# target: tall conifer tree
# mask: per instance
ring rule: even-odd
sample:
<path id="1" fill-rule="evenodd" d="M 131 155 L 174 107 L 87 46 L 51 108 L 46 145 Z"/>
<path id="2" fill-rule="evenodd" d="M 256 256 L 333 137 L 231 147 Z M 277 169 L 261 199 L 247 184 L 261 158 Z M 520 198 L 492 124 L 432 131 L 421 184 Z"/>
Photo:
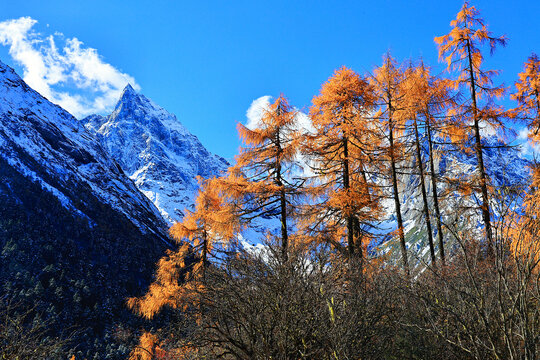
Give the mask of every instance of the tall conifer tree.
<path id="1" fill-rule="evenodd" d="M 195 211 L 187 213 L 182 222 L 175 223 L 170 230 L 170 235 L 179 245 L 178 251 L 169 251 L 158 263 L 154 282 L 150 286 L 148 291 L 142 298 L 130 298 L 127 305 L 146 318 L 153 318 L 165 305 L 174 308 L 196 305 L 199 293 L 203 290 L 209 258 L 216 255 L 215 251 L 216 245 L 225 249 L 240 229 L 240 225 L 230 207 L 229 202 L 216 184 L 216 179 L 212 178 L 201 184 L 201 188 L 195 201 Z"/>
<path id="2" fill-rule="evenodd" d="M 379 201 L 378 189 L 372 179 L 372 170 L 370 162 L 377 140 L 374 128 L 370 122 L 369 115 L 373 111 L 374 101 L 373 89 L 366 80 L 350 69 L 343 67 L 338 70 L 323 84 L 319 95 L 314 97 L 310 115 L 316 132 L 305 137 L 303 151 L 310 161 L 313 173 L 311 192 L 315 197 L 314 203 L 309 205 L 308 227 L 310 232 L 324 238 L 348 256 L 363 256 L 362 243 L 370 237 L 369 226 L 379 219 L 381 211 Z"/>
<path id="3" fill-rule="evenodd" d="M 446 35 L 434 38 L 439 48 L 439 58 L 445 60 L 449 71 L 456 70 L 459 76 L 454 81 L 455 88 L 468 91 L 469 101 L 461 105 L 461 115 L 470 120 L 464 122 L 470 124 L 470 132 L 473 138 L 477 163 L 478 188 L 481 194 L 481 202 L 480 207 L 485 229 L 488 249 L 488 253 L 492 253 L 493 243 L 493 238 L 489 200 L 488 181 L 484 163 L 482 137 L 481 130 L 482 126 L 492 126 L 497 128 L 502 126 L 501 119 L 502 110 L 493 105 L 492 98 L 500 96 L 504 93 L 504 87 L 494 87 L 492 79 L 498 72 L 494 70 L 486 70 L 482 68 L 484 58 L 482 52 L 483 45 L 487 43 L 492 53 L 497 46 L 506 44 L 505 36 L 495 37 L 489 32 L 477 9 L 466 1 L 451 24 L 452 30 Z"/>
<path id="4" fill-rule="evenodd" d="M 257 217 L 272 217 L 278 219 L 280 223 L 280 238 L 283 259 L 287 260 L 287 255 L 290 239 L 289 229 L 296 210 L 296 204 L 302 192 L 301 186 L 302 182 L 296 175 L 298 169 L 297 160 L 299 149 L 299 138 L 297 124 L 297 111 L 292 108 L 284 95 L 280 95 L 267 109 L 263 109 L 263 115 L 256 127 L 250 129 L 239 123 L 238 130 L 244 146 L 236 157 L 236 164 L 229 169 L 227 175 L 218 181 L 222 190 L 232 196 L 236 215 L 247 223 Z"/>
<path id="5" fill-rule="evenodd" d="M 389 164 L 389 176 L 391 181 L 392 195 L 394 201 L 396 218 L 398 227 L 397 232 L 400 244 L 403 264 L 406 273 L 409 274 L 409 267 L 402 213 L 398 182 L 398 164 L 403 158 L 403 144 L 400 137 L 404 129 L 404 125 L 407 120 L 407 113 L 404 111 L 406 95 L 404 71 L 400 68 L 390 54 L 386 54 L 384 58 L 383 65 L 375 69 L 373 76 L 370 77 L 370 81 L 375 90 L 378 111 L 376 112 L 375 117 L 380 123 L 382 132 L 380 136 L 386 140 L 382 150 L 382 154 Z"/>
<path id="6" fill-rule="evenodd" d="M 517 107 L 509 111 L 512 117 L 524 122 L 529 130 L 528 139 L 535 145 L 540 144 L 540 60 L 535 53 L 531 55 L 524 64 L 524 70 L 518 76 L 519 80 L 515 84 L 516 90 L 512 93 L 511 98 L 517 102 Z M 525 211 L 517 225 L 516 233 L 513 239 L 512 246 L 514 252 L 523 256 L 532 257 L 533 262 L 540 262 L 540 242 L 537 237 L 540 226 L 540 167 L 536 162 L 532 166 L 532 179 L 530 188 L 525 198 L 524 206 Z"/>

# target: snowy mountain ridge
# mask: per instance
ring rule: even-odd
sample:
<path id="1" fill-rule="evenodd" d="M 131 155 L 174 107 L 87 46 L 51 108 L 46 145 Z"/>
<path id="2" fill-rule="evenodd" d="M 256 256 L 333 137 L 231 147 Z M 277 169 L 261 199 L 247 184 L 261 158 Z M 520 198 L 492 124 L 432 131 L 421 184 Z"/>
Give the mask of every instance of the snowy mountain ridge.
<path id="1" fill-rule="evenodd" d="M 125 173 L 133 180 L 141 192 L 147 196 L 159 210 L 161 214 L 170 224 L 183 218 L 185 208 L 191 207 L 198 187 L 196 176 L 206 178 L 217 175 L 226 170 L 229 165 L 226 160 L 207 151 L 200 141 L 185 128 L 176 117 L 143 95 L 136 92 L 131 86 L 127 85 L 112 113 L 107 116 L 93 115 L 81 120 L 85 127 L 96 135 L 99 141 L 112 157 L 116 159 Z"/>
<path id="2" fill-rule="evenodd" d="M 55 195 L 61 202 L 64 207 L 88 219 L 90 224 L 96 223 L 90 213 L 94 210 L 88 206 L 88 201 L 79 197 L 80 193 L 91 194 L 126 217 L 144 233 L 150 232 L 163 237 L 166 227 L 157 210 L 138 190 L 133 182 L 127 178 L 118 165 L 97 142 L 92 134 L 88 131 L 70 114 L 60 107 L 52 103 L 32 89 L 16 74 L 14 70 L 0 61 L 0 157 L 18 172 L 35 182 L 39 182 L 42 187 Z"/>

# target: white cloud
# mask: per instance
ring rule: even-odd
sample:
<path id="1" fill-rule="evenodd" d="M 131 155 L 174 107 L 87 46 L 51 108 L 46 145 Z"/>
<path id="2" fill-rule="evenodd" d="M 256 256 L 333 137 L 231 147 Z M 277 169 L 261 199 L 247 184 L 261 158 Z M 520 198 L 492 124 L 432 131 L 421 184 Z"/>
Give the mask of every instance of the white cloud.
<path id="1" fill-rule="evenodd" d="M 536 157 L 540 150 L 540 147 L 536 144 L 530 140 L 529 136 L 530 132 L 526 127 L 524 127 L 519 131 L 518 135 L 518 139 L 521 143 L 521 154 L 527 157 Z"/>
<path id="2" fill-rule="evenodd" d="M 246 113 L 247 121 L 245 125 L 247 128 L 252 130 L 260 126 L 262 117 L 265 111 L 267 111 L 273 98 L 271 96 L 265 95 L 254 100 L 251 104 Z M 297 129 L 300 133 L 307 134 L 315 134 L 315 130 L 309 116 L 295 108 L 293 109 L 297 111 L 296 119 Z M 297 165 L 300 167 L 299 171 L 300 175 L 309 176 L 314 175 L 310 168 L 308 159 L 300 153 L 297 153 L 296 158 Z M 299 175 L 295 173 L 294 176 Z"/>
<path id="3" fill-rule="evenodd" d="M 29 17 L 20 18 L 0 22 L 0 44 L 9 47 L 9 54 L 23 69 L 23 78 L 30 86 L 53 102 L 63 107 L 77 117 L 81 117 L 94 113 L 105 113 L 110 111 L 114 106 L 123 88 L 129 83 L 137 90 L 141 89 L 136 83 L 134 78 L 120 71 L 104 61 L 95 48 L 84 47 L 83 43 L 76 38 L 64 38 L 63 34 L 56 32 L 52 35 L 46 36 L 32 30 L 37 21 Z M 57 40 L 62 40 L 63 46 L 57 48 Z"/>
<path id="4" fill-rule="evenodd" d="M 527 139 L 530 132 L 526 127 L 524 127 L 519 131 L 518 136 L 518 138 L 521 140 L 525 140 Z"/>
<path id="5" fill-rule="evenodd" d="M 271 96 L 265 95 L 254 100 L 251 104 L 246 113 L 247 121 L 245 125 L 248 129 L 252 130 L 260 126 L 261 124 L 260 122 L 265 111 L 269 109 L 270 104 Z"/>
<path id="6" fill-rule="evenodd" d="M 254 100 L 251 104 L 246 113 L 247 121 L 245 125 L 248 129 L 252 129 L 256 128 L 262 124 L 260 122 L 265 111 L 267 111 L 273 98 L 269 95 L 265 95 Z M 304 133 L 315 133 L 311 120 L 308 115 L 302 112 L 295 108 L 297 112 L 296 122 L 300 131 Z"/>

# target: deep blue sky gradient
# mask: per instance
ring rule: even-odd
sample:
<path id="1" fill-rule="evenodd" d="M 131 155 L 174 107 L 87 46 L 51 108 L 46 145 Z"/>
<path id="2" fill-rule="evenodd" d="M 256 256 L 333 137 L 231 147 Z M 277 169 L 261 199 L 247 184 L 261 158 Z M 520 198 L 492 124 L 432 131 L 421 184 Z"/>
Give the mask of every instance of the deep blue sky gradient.
<path id="1" fill-rule="evenodd" d="M 361 72 L 369 71 L 381 61 L 382 54 L 389 50 L 400 60 L 420 57 L 440 71 L 433 37 L 447 33 L 450 29 L 449 24 L 461 6 L 462 1 L 292 1 L 122 1 L 100 0 L 87 1 L 57 0 L 42 1 L 30 0 L 20 1 L 0 0 L 0 21 L 26 16 L 39 20 L 36 30 L 48 34 L 58 31 L 70 38 L 76 37 L 89 47 L 96 48 L 106 62 L 135 77 L 144 94 L 177 116 L 190 131 L 199 137 L 209 150 L 230 159 L 238 149 L 235 122 L 244 121 L 246 111 L 253 100 L 264 95 L 276 96 L 283 91 L 292 104 L 307 111 L 312 97 L 316 95 L 322 83 L 342 64 Z M 488 65 L 504 71 L 498 80 L 511 85 L 527 56 L 533 51 L 540 52 L 540 1 L 472 1 L 482 13 L 492 32 L 497 35 L 506 34 L 510 40 L 507 47 L 496 52 Z M 8 55 L 6 47 L 0 47 L 0 59 L 22 72 Z"/>

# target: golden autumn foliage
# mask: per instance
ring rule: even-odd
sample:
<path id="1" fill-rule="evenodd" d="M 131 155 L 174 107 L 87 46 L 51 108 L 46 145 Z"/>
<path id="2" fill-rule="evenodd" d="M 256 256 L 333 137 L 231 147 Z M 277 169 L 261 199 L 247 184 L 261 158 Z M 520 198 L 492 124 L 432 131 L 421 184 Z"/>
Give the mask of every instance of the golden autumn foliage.
<path id="1" fill-rule="evenodd" d="M 538 215 L 540 214 L 540 209 L 537 198 L 531 197 L 526 205 L 526 211 L 525 215 L 515 217 L 508 232 L 510 240 L 510 249 L 521 265 L 527 267 L 535 273 L 540 273 L 540 243 L 539 239 L 540 231 L 540 219 Z"/>
<path id="2" fill-rule="evenodd" d="M 180 245 L 179 249 L 175 251 L 168 250 L 166 256 L 159 260 L 155 276 L 155 281 L 151 284 L 147 293 L 141 298 L 130 298 L 127 305 L 149 320 L 165 306 L 176 308 L 180 306 L 184 308 L 196 304 L 198 295 L 204 288 L 205 270 L 216 246 L 225 248 L 239 230 L 240 226 L 220 192 L 219 187 L 215 186 L 216 178 L 205 180 L 195 202 L 195 211 L 187 213 L 182 222 L 176 223 L 171 227 L 170 234 Z"/>
<path id="3" fill-rule="evenodd" d="M 507 41 L 506 36 L 495 37 L 488 31 L 487 27 L 478 10 L 466 1 L 457 15 L 456 19 L 451 21 L 450 25 L 453 29 L 447 34 L 439 37 L 435 37 L 435 41 L 439 49 L 439 59 L 445 62 L 449 71 L 454 70 L 458 71 L 459 75 L 457 79 L 452 82 L 456 88 L 462 85 L 470 86 L 471 81 L 475 81 L 477 88 L 477 94 L 480 99 L 483 95 L 492 96 L 502 96 L 504 93 L 504 87 L 491 87 L 492 83 L 492 77 L 499 73 L 495 70 L 483 70 L 481 67 L 484 59 L 481 48 L 486 42 L 492 54 L 498 45 L 505 46 Z"/>
<path id="4" fill-rule="evenodd" d="M 239 153 L 235 158 L 236 164 L 228 171 L 236 177 L 245 177 L 244 186 L 249 185 L 242 193 L 247 194 L 253 194 L 259 198 L 259 203 L 265 204 L 264 211 L 272 213 L 277 211 L 280 196 L 284 190 L 287 195 L 294 195 L 296 186 L 291 183 L 291 174 L 294 169 L 299 141 L 298 131 L 296 123 L 297 119 L 297 112 L 289 104 L 287 98 L 281 94 L 267 109 L 263 109 L 263 115 L 255 128 L 250 129 L 241 124 L 237 124 L 239 135 L 244 144 Z M 242 192 L 233 195 L 241 198 Z"/>
<path id="5" fill-rule="evenodd" d="M 311 181 L 311 187 L 307 190 L 312 196 L 313 203 L 309 204 L 308 215 L 304 220 L 304 225 L 308 232 L 314 234 L 316 239 L 328 241 L 343 252 L 346 248 L 350 256 L 357 252 L 361 257 L 363 245 L 370 237 L 368 225 L 378 219 L 381 213 L 378 190 L 372 179 L 372 168 L 370 164 L 379 140 L 376 136 L 376 130 L 369 118 L 374 106 L 375 99 L 372 88 L 366 80 L 350 69 L 343 67 L 336 71 L 322 86 L 319 95 L 313 98 L 310 116 L 316 133 L 305 135 L 302 150 L 309 160 L 314 175 Z"/>
<path id="6" fill-rule="evenodd" d="M 369 81 L 373 88 L 376 99 L 377 108 L 373 116 L 379 125 L 377 137 L 388 139 L 382 145 L 380 156 L 387 162 L 394 163 L 404 159 L 404 155 L 402 138 L 406 127 L 406 123 L 410 118 L 410 113 L 407 109 L 407 102 L 408 98 L 407 87 L 407 70 L 394 59 L 389 52 L 383 58 L 383 64 L 377 67 L 373 70 L 373 74 L 369 77 Z"/>
<path id="7" fill-rule="evenodd" d="M 497 46 L 505 46 L 507 41 L 505 36 L 496 37 L 489 32 L 477 9 L 466 1 L 455 19 L 450 24 L 452 30 L 444 36 L 435 37 L 435 41 L 438 46 L 439 58 L 447 64 L 447 70 L 457 72 L 457 79 L 446 81 L 457 90 L 463 88 L 470 93 L 470 100 L 459 105 L 455 104 L 450 110 L 449 116 L 455 121 L 455 127 L 449 128 L 448 133 L 456 140 L 465 138 L 464 129 L 478 127 L 477 123 L 483 126 L 489 126 L 495 130 L 503 129 L 502 118 L 504 111 L 493 103 L 492 99 L 501 97 L 506 91 L 505 86 L 493 86 L 493 77 L 500 73 L 496 70 L 487 70 L 483 68 L 484 57 L 482 51 L 485 44 L 492 54 Z M 484 99 L 484 107 L 480 102 Z"/>
<path id="8" fill-rule="evenodd" d="M 226 196 L 218 185 L 218 178 L 212 178 L 204 181 L 200 180 L 201 188 L 195 201 L 195 209 L 193 212 L 189 211 L 182 221 L 173 225 L 170 230 L 170 235 L 178 242 L 188 241 L 192 248 L 192 252 L 197 253 L 203 262 L 201 266 L 204 267 L 204 263 L 211 254 L 216 245 L 225 246 L 233 239 L 235 235 L 240 229 L 240 225 L 233 212 L 227 194 Z"/>
<path id="9" fill-rule="evenodd" d="M 196 359 L 198 351 L 191 344 L 187 344 L 178 348 L 165 349 L 164 345 L 160 339 L 155 335 L 145 331 L 139 338 L 139 343 L 131 352 L 128 360 L 187 360 Z"/>
<path id="10" fill-rule="evenodd" d="M 458 75 L 453 82 L 455 90 L 465 88 L 470 94 L 470 101 L 464 102 L 453 111 L 454 118 L 459 121 L 457 127 L 456 132 L 465 125 L 470 127 L 470 135 L 474 140 L 477 163 L 477 173 L 470 183 L 471 189 L 481 192 L 481 200 L 480 209 L 485 227 L 488 250 L 491 254 L 493 246 L 493 235 L 491 223 L 491 212 L 489 204 L 488 179 L 485 170 L 482 141 L 481 128 L 490 127 L 496 131 L 504 129 L 502 119 L 505 113 L 502 107 L 494 105 L 493 99 L 503 96 L 506 89 L 502 86 L 493 86 L 493 77 L 499 73 L 495 70 L 487 70 L 482 67 L 484 59 L 482 49 L 487 44 L 491 53 L 499 46 L 505 46 L 507 40 L 505 36 L 495 37 L 487 28 L 477 9 L 465 2 L 455 19 L 449 24 L 452 28 L 449 34 L 435 38 L 439 51 L 439 59 L 447 63 L 447 71 L 456 71 Z"/>
<path id="11" fill-rule="evenodd" d="M 273 217 L 279 219 L 281 227 L 281 240 L 282 254 L 285 259 L 289 245 L 289 227 L 296 211 L 296 201 L 301 196 L 300 182 L 294 173 L 298 170 L 297 160 L 299 141 L 299 131 L 297 123 L 297 111 L 290 106 L 286 97 L 282 93 L 267 109 L 263 109 L 263 114 L 258 124 L 252 130 L 241 124 L 238 125 L 238 133 L 244 144 L 239 153 L 235 158 L 236 164 L 229 169 L 227 175 L 218 180 L 220 188 L 231 197 L 235 213 L 238 218 L 247 223 L 257 217 Z"/>
<path id="12" fill-rule="evenodd" d="M 529 191 L 526 196 L 524 204 L 524 215 L 517 216 L 517 220 L 512 228 L 511 236 L 512 240 L 511 247 L 513 251 L 516 255 L 528 260 L 529 264 L 538 265 L 540 260 L 540 168 L 536 162 L 531 166 L 532 174 L 532 180 Z M 518 74 L 519 79 L 515 84 L 516 90 L 510 97 L 518 102 L 518 106 L 510 111 L 511 117 L 516 118 L 524 122 L 529 130 L 528 137 L 533 143 L 538 144 L 540 137 L 538 133 L 540 126 L 540 61 L 536 55 L 532 54 L 527 60 L 524 65 L 524 71 Z"/>
<path id="13" fill-rule="evenodd" d="M 145 360 L 164 359 L 163 356 L 165 355 L 163 351 L 159 346 L 159 341 L 157 337 L 147 332 L 146 332 L 140 337 L 138 346 L 130 353 L 129 360 Z"/>
<path id="14" fill-rule="evenodd" d="M 146 294 L 141 298 L 130 298 L 128 301 L 128 306 L 144 317 L 150 319 L 166 305 L 176 309 L 189 292 L 191 285 L 183 283 L 184 280 L 181 275 L 185 270 L 185 258 L 189 252 L 189 245 L 185 244 L 179 250 L 174 252 L 169 250 L 166 256 L 159 260 L 155 276 L 155 280 L 150 286 Z"/>
<path id="15" fill-rule="evenodd" d="M 526 123 L 530 132 L 528 136 L 530 140 L 536 143 L 540 143 L 540 136 L 539 132 L 540 128 L 540 60 L 536 54 L 532 54 L 527 60 L 524 65 L 524 71 L 518 74 L 519 79 L 515 84 L 516 90 L 510 97 L 518 102 L 518 106 L 510 111 L 510 116 L 518 119 Z"/>
<path id="16" fill-rule="evenodd" d="M 422 62 L 417 66 L 412 67 L 407 70 L 405 88 L 406 93 L 404 111 L 405 109 L 405 117 L 411 119 L 416 118 L 428 126 L 442 138 L 450 141 L 454 144 L 462 143 L 467 137 L 468 126 L 466 126 L 456 118 L 456 111 L 458 96 L 452 91 L 453 85 L 453 81 L 448 79 L 435 76 L 431 74 L 431 69 Z"/>

